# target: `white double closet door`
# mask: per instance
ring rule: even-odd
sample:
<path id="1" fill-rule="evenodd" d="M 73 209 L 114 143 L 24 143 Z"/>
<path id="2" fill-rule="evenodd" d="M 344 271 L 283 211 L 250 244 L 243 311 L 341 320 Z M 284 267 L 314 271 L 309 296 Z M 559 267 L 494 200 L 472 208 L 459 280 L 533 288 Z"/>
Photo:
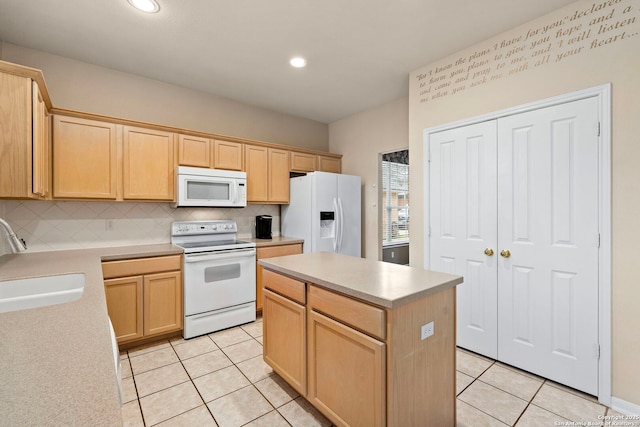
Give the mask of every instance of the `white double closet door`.
<path id="1" fill-rule="evenodd" d="M 430 138 L 429 212 L 430 216 L 430 261 L 432 269 L 463 275 L 464 283 L 457 287 L 457 342 L 460 346 L 591 394 L 598 394 L 598 263 L 599 233 L 598 166 L 599 162 L 598 107 L 595 97 L 576 101 L 432 134 Z"/>

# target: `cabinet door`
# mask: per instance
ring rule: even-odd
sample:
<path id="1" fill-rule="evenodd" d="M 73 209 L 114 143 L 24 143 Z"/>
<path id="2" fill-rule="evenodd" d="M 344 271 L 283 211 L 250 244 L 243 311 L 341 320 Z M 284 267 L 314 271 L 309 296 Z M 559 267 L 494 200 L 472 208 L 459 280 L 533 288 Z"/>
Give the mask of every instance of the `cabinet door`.
<path id="1" fill-rule="evenodd" d="M 307 399 L 318 408 L 335 424 L 341 426 L 383 426 L 385 422 L 386 406 L 385 387 L 385 344 L 318 313 L 309 310 L 308 341 L 308 390 Z"/>
<path id="2" fill-rule="evenodd" d="M 186 135 L 179 135 L 178 150 L 178 164 L 182 166 L 187 166 L 208 168 L 211 167 L 211 140 L 204 138 Z"/>
<path id="3" fill-rule="evenodd" d="M 323 156 L 319 155 L 318 158 L 318 171 L 337 173 L 341 173 L 341 159 L 332 157 Z"/>
<path id="4" fill-rule="evenodd" d="M 123 168 L 124 188 L 123 199 L 154 200 L 174 200 L 174 134 L 172 133 L 155 130 L 125 126 L 124 130 L 123 151 L 124 164 Z"/>
<path id="5" fill-rule="evenodd" d="M 31 79 L 10 74 L 0 73 L 0 197 L 13 198 L 31 197 L 32 188 L 31 183 L 32 170 L 31 155 L 32 133 L 32 114 Z"/>
<path id="6" fill-rule="evenodd" d="M 269 148 L 269 170 L 269 187 L 268 192 L 269 198 L 269 202 L 289 204 L 290 181 L 289 172 L 289 151 Z"/>
<path id="7" fill-rule="evenodd" d="M 182 298 L 182 287 L 181 272 L 172 272 L 144 275 L 144 337 L 169 332 L 182 329 L 183 323 Z"/>
<path id="8" fill-rule="evenodd" d="M 305 330 L 306 324 L 305 307 L 270 291 L 266 288 L 264 292 L 263 323 L 263 358 L 283 379 L 302 395 L 306 395 L 306 353 Z"/>
<path id="9" fill-rule="evenodd" d="M 35 195 L 45 198 L 50 195 L 49 174 L 50 166 L 49 131 L 49 124 L 46 106 L 38 85 L 35 81 L 32 84 L 33 121 L 32 126 L 33 141 L 32 146 L 32 190 Z"/>
<path id="10" fill-rule="evenodd" d="M 53 126 L 53 196 L 57 198 L 79 198 L 116 199 L 117 189 L 117 144 L 116 125 L 112 123 L 55 115 Z"/>
<path id="11" fill-rule="evenodd" d="M 143 280 L 142 276 L 135 276 L 122 278 L 110 279 L 104 281 L 108 313 L 113 325 L 118 343 L 129 341 L 143 337 Z"/>
<path id="12" fill-rule="evenodd" d="M 447 273 L 464 275 L 464 283 L 456 287 L 457 297 L 457 345 L 491 358 L 497 358 L 498 345 L 497 340 L 497 255 L 492 252 L 499 252 L 497 244 L 497 156 L 497 126 L 495 120 L 435 133 L 431 136 L 429 149 L 431 158 L 429 191 L 431 227 L 430 248 L 430 268 Z"/>
<path id="13" fill-rule="evenodd" d="M 215 140 L 214 145 L 213 164 L 216 169 L 236 170 L 240 171 L 243 170 L 243 149 L 244 145 L 241 143 Z"/>
<path id="14" fill-rule="evenodd" d="M 268 149 L 264 147 L 247 145 L 245 148 L 245 164 L 247 176 L 247 202 L 268 202 Z"/>
<path id="15" fill-rule="evenodd" d="M 301 153 L 295 152 L 291 152 L 290 157 L 291 162 L 290 165 L 290 170 L 298 172 L 312 172 L 316 170 L 317 156 L 312 154 Z"/>

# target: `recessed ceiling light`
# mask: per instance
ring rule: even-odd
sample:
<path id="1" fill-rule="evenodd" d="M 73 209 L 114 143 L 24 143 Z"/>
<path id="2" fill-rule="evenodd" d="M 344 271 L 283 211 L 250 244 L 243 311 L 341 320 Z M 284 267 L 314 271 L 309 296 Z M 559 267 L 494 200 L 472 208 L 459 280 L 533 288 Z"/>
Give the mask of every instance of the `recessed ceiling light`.
<path id="1" fill-rule="evenodd" d="M 131 5 L 137 9 L 149 13 L 154 13 L 159 11 L 160 7 L 158 3 L 154 0 L 128 0 Z"/>
<path id="2" fill-rule="evenodd" d="M 301 68 L 305 67 L 307 63 L 305 59 L 301 57 L 295 57 L 290 60 L 290 65 L 296 68 Z"/>

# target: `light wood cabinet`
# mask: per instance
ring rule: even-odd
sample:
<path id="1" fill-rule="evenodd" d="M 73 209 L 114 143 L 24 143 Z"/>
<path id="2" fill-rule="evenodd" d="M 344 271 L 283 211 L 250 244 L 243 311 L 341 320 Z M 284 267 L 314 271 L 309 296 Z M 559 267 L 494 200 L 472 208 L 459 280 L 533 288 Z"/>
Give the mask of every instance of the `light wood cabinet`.
<path id="1" fill-rule="evenodd" d="M 182 329 L 183 320 L 182 309 L 182 284 L 180 271 L 174 271 L 172 272 L 152 274 L 145 275 L 143 280 L 144 312 L 143 328 L 145 336 L 156 335 Z"/>
<path id="2" fill-rule="evenodd" d="M 183 299 L 181 261 L 181 255 L 103 262 L 102 266 L 108 312 L 114 327 L 118 344 L 131 343 L 141 339 L 178 331 L 183 328 Z"/>
<path id="3" fill-rule="evenodd" d="M 213 167 L 217 169 L 235 170 L 239 171 L 243 170 L 244 164 L 244 144 L 235 142 L 218 140 L 214 140 Z"/>
<path id="4" fill-rule="evenodd" d="M 187 135 L 180 134 L 178 137 L 178 165 L 185 166 L 208 168 L 212 167 L 212 151 L 211 147 L 212 143 L 210 139 Z"/>
<path id="5" fill-rule="evenodd" d="M 290 188 L 289 163 L 289 151 L 271 148 L 268 148 L 268 156 L 269 160 L 268 167 L 269 198 L 268 201 L 272 203 L 280 203 L 285 204 L 289 203 Z"/>
<path id="6" fill-rule="evenodd" d="M 292 244 L 272 246 L 260 247 L 257 248 L 256 260 L 256 311 L 261 312 L 263 308 L 263 268 L 257 261 L 261 259 L 282 256 L 297 254 L 301 254 L 303 250 L 302 243 L 298 243 L 296 244 Z"/>
<path id="7" fill-rule="evenodd" d="M 268 148 L 260 146 L 247 145 L 245 148 L 245 167 L 247 175 L 247 202 L 266 202 L 269 200 L 268 191 Z"/>
<path id="8" fill-rule="evenodd" d="M 116 199 L 117 195 L 117 128 L 115 124 L 107 122 L 55 115 L 53 121 L 53 197 L 58 198 Z"/>
<path id="9" fill-rule="evenodd" d="M 307 354 L 308 386 L 307 399 L 325 414 L 330 414 L 330 418 L 337 426 L 347 426 L 358 425 L 376 427 L 385 426 L 386 401 L 385 378 L 386 373 L 385 354 L 385 344 L 317 312 L 309 310 L 308 317 L 308 350 Z"/>
<path id="10" fill-rule="evenodd" d="M 0 198 L 30 198 L 41 199 L 50 197 L 49 186 L 49 123 L 46 106 L 40 89 L 37 83 L 30 78 L 18 75 L 0 72 L 0 141 Z"/>
<path id="11" fill-rule="evenodd" d="M 50 135 L 51 123 L 43 97 L 37 82 L 32 81 L 32 104 L 33 112 L 32 133 L 33 137 L 32 150 L 32 163 L 33 171 L 32 175 L 33 179 L 32 184 L 33 193 L 42 198 L 47 198 L 51 196 L 50 186 L 50 166 L 51 162 L 50 139 Z"/>
<path id="12" fill-rule="evenodd" d="M 247 201 L 257 203 L 283 203 L 285 204 L 289 202 L 289 151 L 259 146 L 247 145 L 245 148 L 245 167 L 247 175 Z"/>
<path id="13" fill-rule="evenodd" d="M 314 172 L 317 168 L 317 156 L 313 154 L 301 153 L 292 151 L 290 155 L 290 171 L 297 172 Z"/>
<path id="14" fill-rule="evenodd" d="M 337 173 L 341 173 L 341 159 L 339 158 L 318 155 L 318 171 Z"/>
<path id="15" fill-rule="evenodd" d="M 264 360 L 284 379 L 297 391 L 302 395 L 306 395 L 307 374 L 306 369 L 306 315 L 304 303 L 300 303 L 275 292 L 270 289 L 270 284 L 282 281 L 283 276 L 267 272 L 264 294 L 263 340 L 264 344 L 263 351 Z M 279 287 L 288 286 L 299 287 L 304 294 L 304 281 L 295 283 L 280 283 Z"/>
<path id="16" fill-rule="evenodd" d="M 123 147 L 123 198 L 130 200 L 174 200 L 174 171 L 175 167 L 174 160 L 174 140 L 175 134 L 157 130 L 128 126 L 124 126 Z"/>
<path id="17" fill-rule="evenodd" d="M 0 198 L 15 199 L 77 199 L 175 201 L 175 165 L 247 171 L 249 203 L 264 203 L 285 204 L 289 202 L 289 171 L 308 172 L 315 170 L 340 172 L 341 159 L 319 152 L 298 152 L 295 148 L 241 138 L 231 137 L 235 142 L 224 140 L 225 136 L 185 130 L 200 136 L 182 134 L 182 129 L 159 125 L 145 125 L 135 121 L 55 108 L 51 104 L 41 71 L 0 60 L 0 141 Z M 49 111 L 56 113 L 57 122 L 53 125 Z"/>
<path id="18" fill-rule="evenodd" d="M 108 312 L 110 318 L 113 325 L 118 343 L 126 342 L 142 338 L 143 336 L 143 276 L 135 276 L 131 277 L 127 277 L 104 280 L 105 290 Z"/>

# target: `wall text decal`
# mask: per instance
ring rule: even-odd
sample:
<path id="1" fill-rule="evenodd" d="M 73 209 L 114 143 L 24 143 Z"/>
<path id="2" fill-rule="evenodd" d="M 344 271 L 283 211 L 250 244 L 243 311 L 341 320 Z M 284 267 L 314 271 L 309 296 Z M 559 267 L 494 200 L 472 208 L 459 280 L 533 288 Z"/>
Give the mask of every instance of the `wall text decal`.
<path id="1" fill-rule="evenodd" d="M 627 39 L 638 36 L 638 2 L 633 0 L 610 0 L 595 2 L 570 12 L 562 17 L 553 17 L 553 21 L 545 23 L 537 27 L 524 28 L 521 33 L 486 46 L 480 46 L 470 54 L 431 68 L 414 76 L 417 82 L 413 87 L 418 93 L 418 103 L 424 103 L 460 93 L 466 90 L 500 79 L 550 64 L 562 62 L 574 56 L 601 49 Z"/>

